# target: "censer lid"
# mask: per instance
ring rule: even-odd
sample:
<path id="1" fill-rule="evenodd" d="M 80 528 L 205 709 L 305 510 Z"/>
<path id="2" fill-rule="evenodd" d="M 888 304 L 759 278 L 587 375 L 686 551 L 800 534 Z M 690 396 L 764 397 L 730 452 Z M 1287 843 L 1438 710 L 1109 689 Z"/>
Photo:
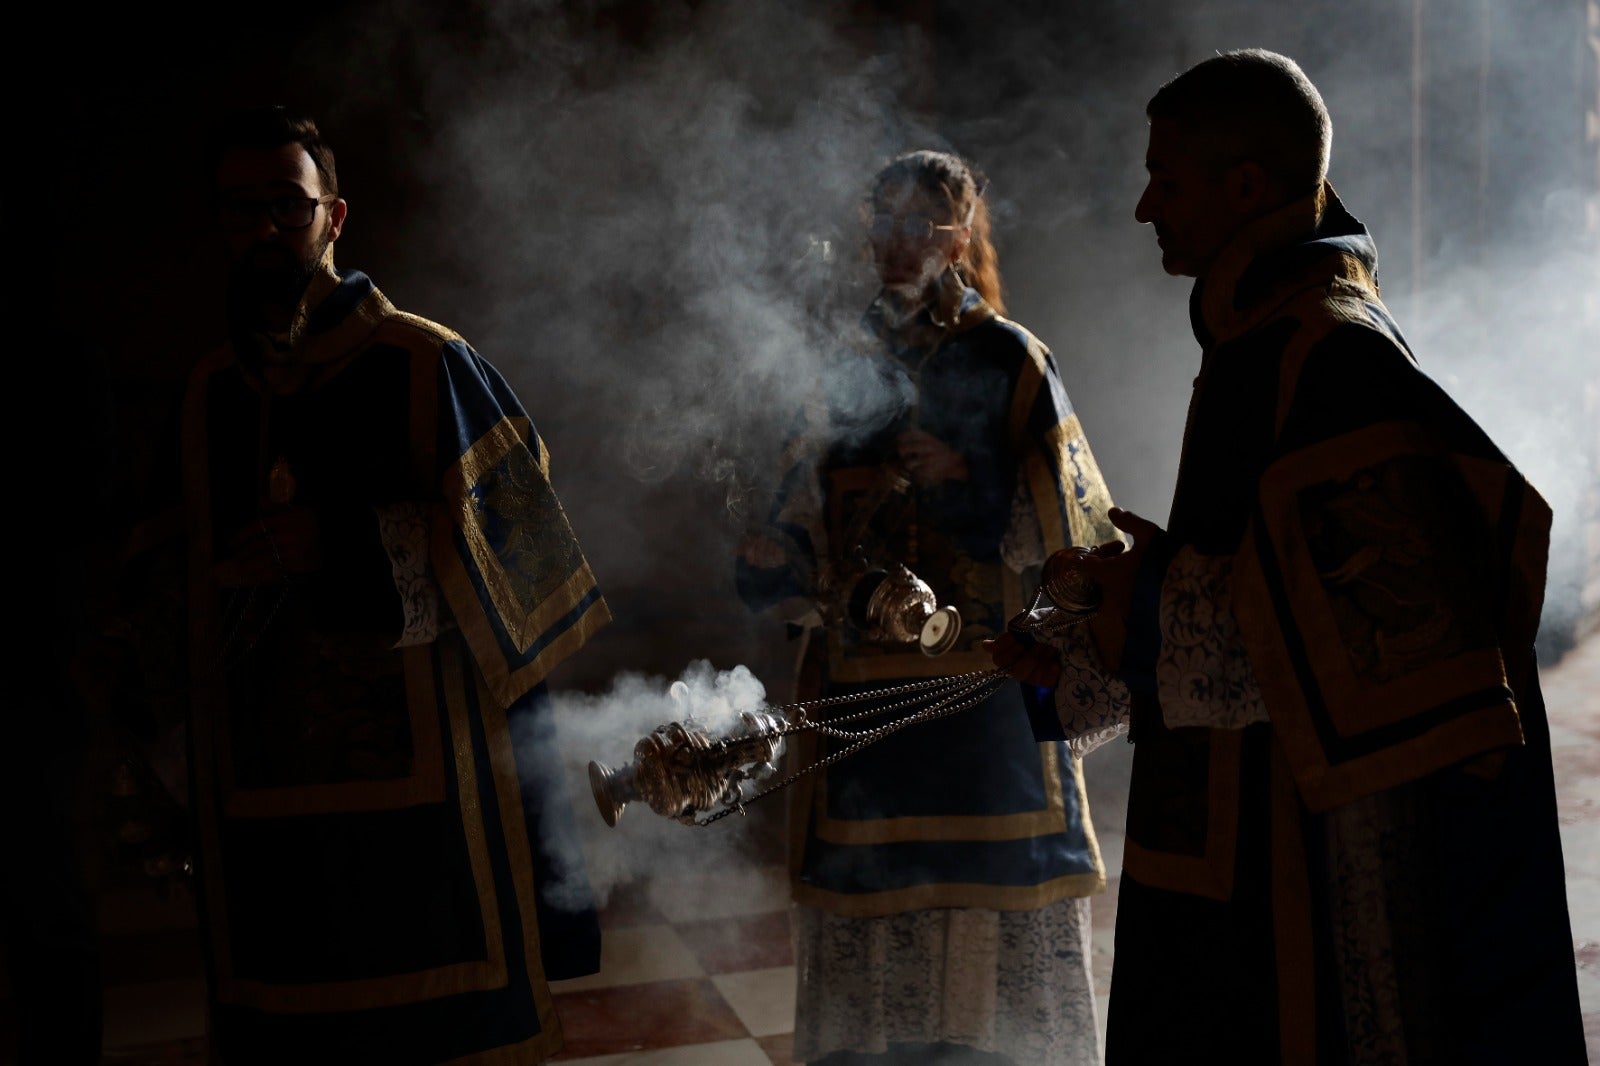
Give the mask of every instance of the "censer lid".
<path id="1" fill-rule="evenodd" d="M 924 621 L 918 639 L 919 647 L 924 654 L 930 656 L 940 655 L 950 650 L 955 644 L 959 636 L 962 624 L 959 613 L 954 606 L 946 606 L 937 609 Z"/>

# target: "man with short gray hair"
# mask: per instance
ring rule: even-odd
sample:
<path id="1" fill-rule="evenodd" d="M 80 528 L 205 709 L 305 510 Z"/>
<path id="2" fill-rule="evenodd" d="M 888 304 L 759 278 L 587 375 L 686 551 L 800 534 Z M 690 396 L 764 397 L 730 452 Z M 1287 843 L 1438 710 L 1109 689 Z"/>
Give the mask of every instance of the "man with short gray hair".
<path id="1" fill-rule="evenodd" d="M 1164 85 L 1149 103 L 1148 183 L 1134 214 L 1154 229 L 1167 273 L 1195 277 L 1190 312 L 1202 351 L 1167 528 L 1117 509 L 1110 516 L 1130 540 L 1101 546 L 1080 565 L 1104 593 L 1097 615 L 1040 641 L 1008 634 L 989 645 L 997 665 L 1053 691 L 1064 733 L 1083 747 L 1123 730 L 1135 741 L 1109 1012 L 1108 1064 L 1200 1062 L 1324 1064 L 1585 1062 L 1546 717 L 1533 652 L 1544 590 L 1550 511 L 1535 489 L 1418 363 L 1379 297 L 1374 241 L 1326 181 L 1332 127 L 1321 96 L 1293 59 L 1254 48 L 1211 57 Z"/>

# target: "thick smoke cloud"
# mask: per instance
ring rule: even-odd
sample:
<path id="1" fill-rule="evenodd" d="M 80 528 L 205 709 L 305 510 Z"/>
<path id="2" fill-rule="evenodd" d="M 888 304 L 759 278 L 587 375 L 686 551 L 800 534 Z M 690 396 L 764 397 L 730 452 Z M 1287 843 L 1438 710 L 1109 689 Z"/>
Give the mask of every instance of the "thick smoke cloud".
<path id="1" fill-rule="evenodd" d="M 285 12 L 281 22 L 227 33 L 198 65 L 157 42 L 104 57 L 108 90 L 87 96 L 74 135 L 105 135 L 124 168 L 114 195 L 77 196 L 89 208 L 170 197 L 170 136 L 149 120 L 230 99 L 284 99 L 317 114 L 338 148 L 351 215 L 339 261 L 369 271 L 398 305 L 458 329 L 511 378 L 553 454 L 552 477 L 619 620 L 555 678 L 573 765 L 625 751 L 662 716 L 668 681 L 703 659 L 713 674 L 745 667 L 781 703 L 791 654 L 781 629 L 751 619 L 731 591 L 733 543 L 760 515 L 788 425 L 871 298 L 857 210 L 873 170 L 899 150 L 953 147 L 986 171 L 1010 313 L 1052 348 L 1118 504 L 1164 520 L 1198 351 L 1188 327 L 1186 282 L 1162 275 L 1152 236 L 1131 218 L 1143 182 L 1144 102 L 1162 81 L 1216 50 L 1259 45 L 1295 56 L 1322 90 L 1335 120 L 1332 178 L 1346 203 L 1376 234 L 1385 296 L 1422 362 L 1527 472 L 1556 510 L 1543 651 L 1558 653 L 1577 619 L 1585 559 L 1581 518 L 1595 484 L 1596 444 L 1580 398 L 1597 388 L 1596 234 L 1583 223 L 1597 193 L 1583 164 L 1582 3 L 1485 0 L 1475 5 L 1205 3 L 815 4 L 756 1 L 653 4 L 353 4 Z M 172 322 L 203 321 L 189 262 L 127 283 L 111 325 L 173 339 Z M 665 863 L 685 830 L 641 811 L 618 837 Z M 114 229 L 109 214 L 61 253 L 92 261 Z M 88 165 L 63 176 L 70 189 L 95 179 Z M 622 867 L 594 847 L 602 881 Z"/>
<path id="2" fill-rule="evenodd" d="M 743 666 L 719 672 L 707 660 L 695 660 L 675 679 L 630 672 L 620 673 L 605 691 L 591 694 L 564 692 L 557 697 L 565 772 L 572 794 L 579 800 L 578 822 L 588 878 L 603 905 L 619 884 L 643 882 L 650 886 L 654 904 L 664 913 L 695 913 L 706 872 L 727 876 L 747 871 L 760 842 L 750 840 L 751 826 L 735 813 L 705 827 L 689 827 L 655 813 L 644 800 L 629 801 L 615 827 L 606 826 L 591 799 L 588 765 L 592 758 L 620 775 L 636 764 L 634 744 L 668 721 L 690 725 L 711 737 L 726 736 L 739 724 L 741 712 L 772 712 L 764 684 Z M 767 775 L 741 785 L 746 800 L 780 779 Z M 775 793 L 758 801 L 764 813 L 787 798 Z M 700 811 L 699 821 L 724 809 Z M 783 740 L 778 740 L 777 758 L 783 758 Z"/>

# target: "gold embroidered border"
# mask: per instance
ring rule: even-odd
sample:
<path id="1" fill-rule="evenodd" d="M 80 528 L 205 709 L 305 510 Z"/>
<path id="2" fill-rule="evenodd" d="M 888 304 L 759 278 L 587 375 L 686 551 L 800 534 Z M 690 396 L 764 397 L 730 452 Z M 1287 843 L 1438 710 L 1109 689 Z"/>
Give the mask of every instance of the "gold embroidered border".
<path id="1" fill-rule="evenodd" d="M 1208 807 L 1204 853 L 1199 856 L 1177 854 L 1144 847 L 1130 835 L 1125 839 L 1123 866 L 1125 871 L 1141 883 L 1152 887 L 1225 901 L 1232 896 L 1239 816 L 1242 730 L 1209 729 Z"/>
<path id="2" fill-rule="evenodd" d="M 825 773 L 815 784 L 816 837 L 820 840 L 839 845 L 864 845 L 930 841 L 999 841 L 1025 839 L 1063 832 L 1066 827 L 1063 790 L 1055 741 L 1038 744 L 1045 805 L 1039 809 L 1000 815 L 918 815 L 865 819 L 837 819 L 827 815 L 827 787 Z"/>
<path id="3" fill-rule="evenodd" d="M 1076 414 L 1071 414 L 1047 432 L 1047 445 L 1054 453 L 1056 468 L 1052 473 L 1042 459 L 1030 456 L 1028 474 L 1047 550 L 1054 551 L 1069 545 L 1095 546 L 1120 536 L 1107 517 L 1113 500 Z M 1086 488 L 1085 499 L 1080 502 L 1076 496 L 1080 477 Z"/>
<path id="4" fill-rule="evenodd" d="M 437 347 L 413 346 L 410 356 L 409 401 L 409 434 L 413 471 L 419 486 L 432 487 L 438 482 L 439 474 L 437 468 L 439 351 Z"/>
<path id="5" fill-rule="evenodd" d="M 305 336 L 299 358 L 306 364 L 317 367 L 317 387 L 331 379 L 330 369 L 337 365 L 342 365 L 359 352 L 364 341 L 397 313 L 394 307 L 378 289 L 373 288 L 353 310 L 328 332 Z M 307 307 L 321 302 L 322 296 L 308 292 Z M 335 277 L 327 289 L 330 294 L 339 280 Z"/>
<path id="6" fill-rule="evenodd" d="M 1348 737 L 1399 721 L 1457 696 L 1505 684 L 1506 679 L 1498 648 L 1473 649 L 1383 683 L 1364 683 L 1353 672 L 1338 623 L 1322 591 L 1322 581 L 1306 542 L 1298 506 L 1298 492 L 1307 485 L 1350 477 L 1358 470 L 1395 455 L 1421 452 L 1414 427 L 1389 421 L 1346 434 L 1280 460 L 1261 478 L 1260 504 L 1266 527 L 1272 534 L 1281 579 L 1289 594 L 1305 652 L 1323 695 L 1331 723 L 1341 736 Z"/>
<path id="7" fill-rule="evenodd" d="M 597 585 L 585 563 L 567 577 L 562 586 L 539 603 L 532 611 L 525 612 L 499 560 L 472 514 L 468 490 L 514 448 L 525 447 L 526 421 L 505 418 L 476 442 L 445 476 L 445 495 L 456 516 L 455 527 L 461 532 L 503 624 L 519 652 L 525 650 L 556 621 L 566 615 Z"/>
<path id="8" fill-rule="evenodd" d="M 1274 418 L 1274 439 L 1280 436 L 1296 396 L 1300 377 L 1312 348 L 1345 319 L 1337 315 L 1321 287 L 1302 294 L 1279 312 L 1282 317 L 1296 317 L 1299 323 L 1278 361 L 1278 386 Z"/>
<path id="9" fill-rule="evenodd" d="M 1061 480 L 1063 473 L 1059 468 L 1052 470 L 1047 459 L 1037 452 L 1031 451 L 1024 456 L 1023 471 L 1029 482 L 1044 547 L 1047 555 L 1068 546 L 1071 542 L 1065 519 Z M 1058 461 L 1061 450 L 1057 442 Z"/>
<path id="10" fill-rule="evenodd" d="M 1068 754 L 1072 765 L 1081 823 L 1094 870 L 1100 879 L 1100 887 L 1094 891 L 1102 891 L 1105 886 L 1105 866 L 1091 812 L 1081 757 Z"/>
<path id="11" fill-rule="evenodd" d="M 531 422 L 528 418 L 519 415 L 510 417 L 516 431 L 533 453 L 540 473 L 548 480 L 550 467 L 550 453 L 542 438 L 534 433 Z"/>
<path id="12" fill-rule="evenodd" d="M 1277 305 L 1269 299 L 1240 311 L 1233 303 L 1237 282 L 1248 267 L 1263 250 L 1281 246 L 1314 230 L 1334 189 L 1326 181 L 1318 190 L 1256 219 L 1241 228 L 1207 270 L 1207 283 L 1201 292 L 1201 311 L 1204 322 L 1219 343 L 1237 336 L 1274 313 Z"/>
<path id="13" fill-rule="evenodd" d="M 1338 764 L 1330 764 L 1305 714 L 1273 715 L 1273 723 L 1294 768 L 1304 802 L 1313 811 L 1321 812 L 1361 797 L 1417 779 L 1442 768 L 1498 748 L 1518 746 L 1524 742 L 1516 706 L 1510 699 L 1446 722 L 1414 738 Z"/>
<path id="14" fill-rule="evenodd" d="M 435 553 L 435 572 L 446 600 L 459 623 L 462 634 L 497 701 L 507 706 L 548 676 L 549 672 L 577 650 L 612 618 L 604 598 L 596 597 L 575 622 L 548 644 L 534 659 L 512 672 L 464 567 L 451 548 Z M 585 579 L 592 589 L 595 581 L 585 564 L 569 581 L 568 586 Z M 445 517 L 435 528 L 435 537 L 449 537 L 454 525 Z M 448 539 L 436 543 L 451 544 Z"/>
<path id="15" fill-rule="evenodd" d="M 796 902 L 850 917 L 877 917 L 921 909 L 953 907 L 999 910 L 1031 910 L 1068 898 L 1091 896 L 1104 891 L 1106 883 L 1103 871 L 1066 875 L 1036 885 L 1020 886 L 1000 886 L 972 883 L 931 884 L 873 893 L 843 893 L 828 891 L 806 883 L 798 883 L 793 894 Z"/>
<path id="16" fill-rule="evenodd" d="M 1036 343 L 1029 343 L 1026 349 L 1026 361 L 1019 371 L 1018 379 L 1013 392 L 1009 420 L 1009 429 L 1012 446 L 1017 454 L 1024 454 L 1031 450 L 1028 439 L 1028 422 L 1039 392 L 1045 381 L 1046 365 L 1044 355 Z"/>
<path id="17" fill-rule="evenodd" d="M 220 1001 L 240 1004 L 270 1013 L 296 1014 L 347 1011 L 423 1002 L 466 992 L 506 987 L 507 972 L 502 929 L 484 830 L 459 650 L 452 641 L 438 643 L 439 660 L 432 682 L 436 680 L 447 707 L 458 788 L 458 802 L 485 935 L 485 959 L 378 978 L 286 985 L 236 977 L 219 967 L 217 995 Z"/>
<path id="18" fill-rule="evenodd" d="M 1009 428 L 1013 447 L 1022 458 L 1023 471 L 1030 488 L 1046 551 L 1052 552 L 1073 544 L 1093 546 L 1118 535 L 1106 515 L 1114 501 L 1096 462 L 1077 413 L 1070 412 L 1046 432 L 1045 445 L 1053 454 L 1055 469 L 1028 441 L 1028 422 L 1048 374 L 1048 359 L 1042 345 L 1033 338 L 1027 348 L 1028 362 L 1023 366 L 1012 398 Z M 1081 506 L 1076 497 L 1077 475 L 1081 475 L 1089 490 Z M 1073 457 L 1072 444 L 1077 443 L 1081 459 Z"/>
<path id="19" fill-rule="evenodd" d="M 444 785 L 441 745 L 436 708 L 432 701 L 431 666 L 427 647 L 412 647 L 401 650 L 405 674 L 406 701 L 412 739 L 412 773 L 404 777 L 379 780 L 261 788 L 240 788 L 235 781 L 230 729 L 231 711 L 225 708 L 219 716 L 217 760 L 224 816 L 244 818 L 279 817 L 337 811 L 379 811 L 444 801 Z"/>
<path id="20" fill-rule="evenodd" d="M 785 811 L 788 830 L 788 867 L 792 884 L 798 883 L 808 835 L 816 780 L 820 773 L 803 773 L 788 791 Z M 820 638 L 820 631 L 814 628 L 806 631 L 797 643 L 790 703 L 807 701 L 823 696 L 823 678 L 827 671 L 827 646 Z M 818 756 L 817 733 L 804 731 L 790 737 L 783 774 L 788 775 L 813 764 Z"/>
<path id="21" fill-rule="evenodd" d="M 504 706 L 497 702 L 480 674 L 473 670 L 477 691 L 477 703 L 491 760 L 493 780 L 505 850 L 515 886 L 515 902 L 522 930 L 522 945 L 527 978 L 538 1015 L 541 1033 L 534 1039 L 550 1053 L 560 1049 L 563 1039 L 559 1021 L 543 970 L 538 921 L 534 867 L 522 803 L 521 785 Z"/>
<path id="22" fill-rule="evenodd" d="M 1545 579 L 1552 519 L 1549 505 L 1533 486 L 1524 481 L 1521 486 L 1521 503 L 1509 564 L 1506 615 L 1508 630 L 1502 637 L 1506 648 L 1532 646 L 1536 636 L 1546 591 Z M 1504 461 L 1455 456 L 1455 463 L 1468 487 L 1486 514 L 1498 521 L 1502 516 L 1508 482 L 1521 476 Z"/>
<path id="23" fill-rule="evenodd" d="M 1253 532 L 1247 535 L 1234 573 L 1233 591 L 1236 614 L 1253 668 L 1269 711 L 1272 729 L 1282 743 L 1306 806 L 1318 813 L 1369 794 L 1409 781 L 1486 751 L 1522 743 L 1520 721 L 1514 702 L 1499 703 L 1448 721 L 1414 738 L 1335 765 L 1330 763 L 1313 723 L 1262 573 Z"/>
<path id="24" fill-rule="evenodd" d="M 510 416 L 503 416 L 497 423 L 482 434 L 447 470 L 444 477 L 444 487 L 446 498 L 460 506 L 465 504 L 469 491 L 515 447 L 527 447 L 523 435 Z"/>

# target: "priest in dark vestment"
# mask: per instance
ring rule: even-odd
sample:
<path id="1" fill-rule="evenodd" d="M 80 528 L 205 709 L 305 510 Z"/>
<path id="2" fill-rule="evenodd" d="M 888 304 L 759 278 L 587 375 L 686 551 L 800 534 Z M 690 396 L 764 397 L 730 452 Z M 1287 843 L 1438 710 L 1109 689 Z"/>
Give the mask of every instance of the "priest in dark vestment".
<path id="1" fill-rule="evenodd" d="M 1131 543 L 1109 542 L 1079 562 L 1077 573 L 1099 584 L 1102 606 L 1090 620 L 999 637 L 988 645 L 996 663 L 1054 693 L 1061 734 L 1081 752 L 1124 732 L 1135 743 L 1109 1007 L 1107 1062 L 1114 1065 L 1185 1061 L 1338 1065 L 1586 1062 L 1546 719 L 1534 646 L 1542 606 L 1551 511 L 1534 487 L 1424 369 L 1380 299 L 1374 241 L 1326 180 L 1331 124 L 1319 93 L 1292 59 L 1255 49 L 1217 55 L 1172 80 L 1150 101 L 1149 180 L 1135 216 L 1154 228 L 1168 273 L 1195 277 L 1190 314 L 1202 350 L 1167 527 L 1112 510 Z"/>
<path id="2" fill-rule="evenodd" d="M 608 610 L 550 482 L 550 454 L 503 375 L 451 329 L 396 309 L 364 273 L 335 267 L 332 250 L 346 216 L 327 145 L 310 120 L 273 107 L 229 116 L 215 145 L 218 207 L 230 256 L 228 342 L 194 366 L 181 408 L 182 526 L 187 565 L 190 804 L 195 824 L 195 877 L 208 965 L 211 1044 L 221 1063 L 520 1063 L 545 1061 L 563 1046 L 548 982 L 598 970 L 599 928 L 556 744 L 546 677 L 609 619 Z"/>

